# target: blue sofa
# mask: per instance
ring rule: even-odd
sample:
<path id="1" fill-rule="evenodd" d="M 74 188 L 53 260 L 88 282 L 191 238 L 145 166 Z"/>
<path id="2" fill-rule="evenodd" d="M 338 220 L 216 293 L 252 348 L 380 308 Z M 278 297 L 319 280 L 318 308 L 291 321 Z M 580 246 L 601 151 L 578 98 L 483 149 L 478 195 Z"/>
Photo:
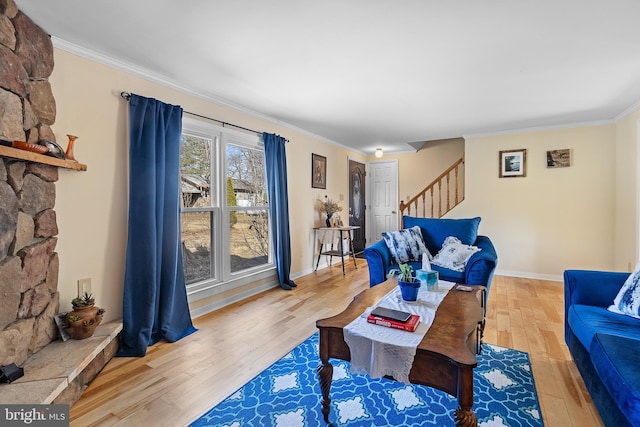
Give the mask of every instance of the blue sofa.
<path id="1" fill-rule="evenodd" d="M 611 427 L 640 426 L 640 319 L 606 310 L 613 302 L 620 289 L 629 275 L 628 273 L 576 270 L 566 270 L 564 274 L 565 316 L 565 339 L 573 359 L 581 375 L 604 424 Z"/>
<path id="2" fill-rule="evenodd" d="M 489 237 L 476 235 L 481 218 L 455 219 L 420 218 L 408 216 L 403 216 L 403 228 L 419 226 L 426 246 L 430 253 L 434 256 L 439 252 L 446 237 L 454 236 L 460 239 L 462 243 L 479 247 L 481 250 L 472 255 L 466 265 L 465 271 L 459 272 L 432 264 L 433 269 L 439 272 L 440 279 L 463 284 L 487 286 L 486 296 L 488 296 L 490 284 L 497 264 L 497 255 L 494 247 Z M 380 240 L 364 250 L 364 254 L 368 264 L 370 283 L 370 288 L 386 280 L 387 273 L 394 269 L 398 269 L 384 240 Z M 410 261 L 409 264 L 416 270 L 421 268 L 421 261 Z"/>

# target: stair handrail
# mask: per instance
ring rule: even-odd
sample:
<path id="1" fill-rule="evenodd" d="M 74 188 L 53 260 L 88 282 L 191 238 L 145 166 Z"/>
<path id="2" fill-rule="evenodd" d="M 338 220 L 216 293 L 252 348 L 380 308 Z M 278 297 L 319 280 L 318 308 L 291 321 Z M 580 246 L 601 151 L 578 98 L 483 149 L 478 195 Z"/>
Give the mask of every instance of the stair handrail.
<path id="1" fill-rule="evenodd" d="M 464 156 L 463 156 L 455 162 L 421 191 L 408 201 L 405 204 L 404 200 L 400 202 L 400 213 L 402 218 L 404 215 L 404 211 L 407 210 L 407 215 L 411 215 L 411 204 L 415 205 L 416 214 L 418 211 L 418 200 L 422 198 L 423 215 L 426 210 L 426 195 L 429 191 L 431 199 L 431 217 L 434 218 L 434 205 L 433 201 L 434 195 L 434 187 L 438 184 L 438 218 L 440 218 L 464 200 L 464 190 L 461 199 L 459 195 L 459 167 L 464 164 Z M 450 173 L 455 170 L 455 195 L 453 207 L 450 202 Z M 442 209 L 442 182 L 446 177 L 446 208 L 444 213 Z"/>

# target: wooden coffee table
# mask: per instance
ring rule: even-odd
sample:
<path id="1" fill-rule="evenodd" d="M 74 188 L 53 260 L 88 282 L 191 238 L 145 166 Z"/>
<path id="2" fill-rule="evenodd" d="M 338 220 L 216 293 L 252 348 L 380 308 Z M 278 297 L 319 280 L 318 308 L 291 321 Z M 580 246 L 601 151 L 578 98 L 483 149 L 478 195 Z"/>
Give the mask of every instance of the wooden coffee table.
<path id="1" fill-rule="evenodd" d="M 454 414 L 456 426 L 465 427 L 477 426 L 477 418 L 472 409 L 473 403 L 473 370 L 477 365 L 476 354 L 479 354 L 485 313 L 484 304 L 484 286 L 474 286 L 471 292 L 459 291 L 457 286 L 450 290 L 438 308 L 432 325 L 418 346 L 409 377 L 411 383 L 429 386 L 443 391 L 457 398 L 459 405 Z M 363 313 L 367 307 L 374 305 L 398 284 L 396 279 L 390 279 L 357 295 L 343 312 L 335 316 L 317 321 L 316 325 L 319 329 L 319 348 L 321 365 L 317 368 L 323 397 L 322 410 L 325 421 L 328 422 L 331 400 L 329 396 L 333 371 L 329 358 L 351 361 L 350 350 L 344 339 L 343 328 Z"/>

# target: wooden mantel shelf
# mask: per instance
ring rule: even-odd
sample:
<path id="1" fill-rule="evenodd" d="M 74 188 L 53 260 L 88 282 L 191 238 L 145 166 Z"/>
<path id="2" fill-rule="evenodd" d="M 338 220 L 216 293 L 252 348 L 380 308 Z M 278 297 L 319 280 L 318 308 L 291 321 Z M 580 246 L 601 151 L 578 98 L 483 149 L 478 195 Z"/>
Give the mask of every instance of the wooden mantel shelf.
<path id="1" fill-rule="evenodd" d="M 87 165 L 72 161 L 64 160 L 49 156 L 6 146 L 0 146 L 0 156 L 23 160 L 33 162 L 55 166 L 73 170 L 86 171 L 87 169 Z"/>

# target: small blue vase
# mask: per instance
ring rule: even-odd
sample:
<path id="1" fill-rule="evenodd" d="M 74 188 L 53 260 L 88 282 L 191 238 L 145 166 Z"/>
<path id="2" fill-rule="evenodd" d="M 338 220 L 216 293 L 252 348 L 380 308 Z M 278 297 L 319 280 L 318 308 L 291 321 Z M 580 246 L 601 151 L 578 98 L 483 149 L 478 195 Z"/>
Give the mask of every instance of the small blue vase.
<path id="1" fill-rule="evenodd" d="M 413 282 L 407 282 L 398 280 L 398 284 L 401 291 L 402 299 L 406 301 L 416 301 L 418 293 L 421 283 L 418 279 Z"/>
<path id="2" fill-rule="evenodd" d="M 326 225 L 327 227 L 331 227 L 330 217 L 331 218 L 329 215 L 327 215 L 326 220 Z"/>

